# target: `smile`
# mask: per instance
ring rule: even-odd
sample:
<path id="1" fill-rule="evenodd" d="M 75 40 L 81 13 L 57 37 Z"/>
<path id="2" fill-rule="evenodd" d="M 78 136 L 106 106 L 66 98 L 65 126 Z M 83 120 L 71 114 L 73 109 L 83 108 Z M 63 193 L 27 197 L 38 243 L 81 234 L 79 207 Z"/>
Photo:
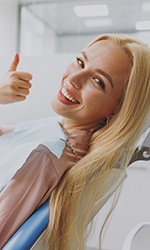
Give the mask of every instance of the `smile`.
<path id="1" fill-rule="evenodd" d="M 61 90 L 61 93 L 63 96 L 64 97 L 68 100 L 73 103 L 79 103 L 72 95 L 71 97 L 71 93 L 70 95 L 65 88 L 64 86 Z"/>

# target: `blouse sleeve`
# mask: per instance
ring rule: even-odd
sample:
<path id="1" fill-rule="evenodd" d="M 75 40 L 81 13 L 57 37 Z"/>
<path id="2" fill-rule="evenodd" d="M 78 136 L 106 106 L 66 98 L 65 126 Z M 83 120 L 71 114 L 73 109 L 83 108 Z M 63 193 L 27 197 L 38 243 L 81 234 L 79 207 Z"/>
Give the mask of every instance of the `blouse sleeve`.
<path id="1" fill-rule="evenodd" d="M 39 146 L 36 150 L 33 150 L 22 167 L 18 171 L 8 185 L 4 188 L 0 194 L 0 249 L 32 213 L 45 201 L 49 198 L 53 188 L 55 187 L 58 182 L 60 178 L 53 165 L 54 160 L 53 160 L 56 156 L 51 153 L 47 148 L 43 146 Z"/>

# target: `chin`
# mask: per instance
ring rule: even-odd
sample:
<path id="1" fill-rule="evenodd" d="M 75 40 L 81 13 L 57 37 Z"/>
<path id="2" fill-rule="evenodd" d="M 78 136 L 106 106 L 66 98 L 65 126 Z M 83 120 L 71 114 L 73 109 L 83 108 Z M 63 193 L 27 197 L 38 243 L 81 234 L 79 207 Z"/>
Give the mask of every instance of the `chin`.
<path id="1" fill-rule="evenodd" d="M 54 112 L 59 115 L 61 116 L 62 114 L 62 106 L 61 108 L 58 102 L 57 97 L 58 96 L 54 97 L 51 103 L 51 106 Z"/>
<path id="2" fill-rule="evenodd" d="M 55 99 L 57 98 L 55 97 L 54 97 L 51 103 L 51 106 L 54 111 L 57 112 L 57 106 L 58 106 Z"/>

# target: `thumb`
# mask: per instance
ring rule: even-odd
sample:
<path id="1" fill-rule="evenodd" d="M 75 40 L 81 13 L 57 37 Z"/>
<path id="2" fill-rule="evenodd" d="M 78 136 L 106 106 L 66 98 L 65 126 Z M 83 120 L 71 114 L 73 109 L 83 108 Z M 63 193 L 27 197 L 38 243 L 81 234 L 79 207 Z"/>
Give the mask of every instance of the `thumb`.
<path id="1" fill-rule="evenodd" d="M 8 71 L 16 71 L 17 67 L 19 63 L 19 54 L 17 53 L 15 53 L 13 60 Z"/>

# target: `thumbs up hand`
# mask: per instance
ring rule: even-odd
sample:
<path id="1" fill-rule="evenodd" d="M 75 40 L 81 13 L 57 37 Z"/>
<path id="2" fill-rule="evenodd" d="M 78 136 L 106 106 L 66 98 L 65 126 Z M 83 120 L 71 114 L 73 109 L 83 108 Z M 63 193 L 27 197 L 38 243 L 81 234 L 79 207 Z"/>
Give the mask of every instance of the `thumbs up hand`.
<path id="1" fill-rule="evenodd" d="M 8 71 L 3 78 L 3 79 L 0 80 L 0 103 L 3 104 L 11 103 L 19 101 L 25 100 L 30 91 L 28 90 L 31 88 L 31 84 L 30 82 L 32 78 L 32 76 L 30 73 L 26 72 L 21 72 L 17 71 L 17 67 L 19 63 L 19 55 L 20 54 L 16 53 L 13 59 L 9 69 Z"/>

